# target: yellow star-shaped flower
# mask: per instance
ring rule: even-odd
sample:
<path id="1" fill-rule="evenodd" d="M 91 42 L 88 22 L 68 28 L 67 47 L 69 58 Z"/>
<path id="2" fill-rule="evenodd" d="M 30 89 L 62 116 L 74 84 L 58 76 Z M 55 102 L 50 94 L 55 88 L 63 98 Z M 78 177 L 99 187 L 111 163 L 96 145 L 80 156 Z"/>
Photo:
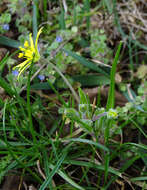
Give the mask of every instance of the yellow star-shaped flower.
<path id="1" fill-rule="evenodd" d="M 24 47 L 19 47 L 19 49 L 21 50 L 21 54 L 20 52 L 18 56 L 20 58 L 25 58 L 26 60 L 13 68 L 14 70 L 17 69 L 18 69 L 19 72 L 18 79 L 21 74 L 26 69 L 31 65 L 32 61 L 35 62 L 36 62 L 40 59 L 40 55 L 38 49 L 38 40 L 43 28 L 40 28 L 37 34 L 36 41 L 35 39 L 35 44 L 34 44 L 32 36 L 32 34 L 29 35 L 29 41 L 25 41 L 24 43 Z"/>

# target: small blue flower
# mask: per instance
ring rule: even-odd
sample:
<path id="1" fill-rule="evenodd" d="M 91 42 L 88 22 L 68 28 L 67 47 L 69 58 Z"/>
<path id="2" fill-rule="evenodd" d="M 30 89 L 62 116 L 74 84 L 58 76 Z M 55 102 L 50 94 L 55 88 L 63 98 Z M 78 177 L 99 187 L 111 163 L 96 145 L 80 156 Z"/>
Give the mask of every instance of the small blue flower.
<path id="1" fill-rule="evenodd" d="M 65 52 L 65 56 L 68 56 L 68 54 L 69 53 Z"/>
<path id="2" fill-rule="evenodd" d="M 4 30 L 8 31 L 10 27 L 9 28 L 9 24 L 4 24 L 3 26 L 3 30 Z"/>
<path id="3" fill-rule="evenodd" d="M 60 43 L 63 41 L 63 40 L 61 36 L 57 36 L 56 39 L 57 42 Z"/>
<path id="4" fill-rule="evenodd" d="M 14 76 L 18 76 L 19 72 L 17 70 L 13 70 L 12 73 Z"/>
<path id="5" fill-rule="evenodd" d="M 45 78 L 45 76 L 43 75 L 38 75 L 38 77 L 42 82 Z"/>

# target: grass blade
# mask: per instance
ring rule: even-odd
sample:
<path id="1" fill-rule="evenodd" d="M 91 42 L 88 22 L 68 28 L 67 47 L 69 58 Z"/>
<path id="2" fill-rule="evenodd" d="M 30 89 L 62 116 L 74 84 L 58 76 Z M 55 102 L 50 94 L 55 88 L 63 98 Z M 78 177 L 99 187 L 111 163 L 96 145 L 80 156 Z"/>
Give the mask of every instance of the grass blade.
<path id="1" fill-rule="evenodd" d="M 84 9 L 87 14 L 90 12 L 90 1 L 89 0 L 85 0 L 84 3 Z M 90 26 L 90 16 L 86 16 L 86 17 L 87 30 L 89 30 Z"/>
<path id="2" fill-rule="evenodd" d="M 106 6 L 109 13 L 110 14 L 112 14 L 113 8 L 112 9 L 112 4 L 110 0 L 102 0 L 105 2 L 103 2 L 105 6 Z"/>
<path id="3" fill-rule="evenodd" d="M 92 74 L 94 75 L 76 75 L 72 77 L 74 81 L 79 82 L 81 82 L 79 83 L 83 86 L 81 87 L 86 86 L 86 87 L 89 86 L 98 86 L 103 85 L 110 84 L 110 80 L 105 76 L 101 75 L 96 75 Z"/>
<path id="4" fill-rule="evenodd" d="M 122 46 L 122 42 L 120 42 L 120 43 L 117 50 L 112 66 L 110 77 L 110 86 L 108 94 L 107 104 L 106 106 L 106 110 L 110 110 L 109 109 L 114 107 L 115 90 L 115 76 L 117 63 L 119 59 L 120 51 Z"/>
<path id="5" fill-rule="evenodd" d="M 59 25 L 61 30 L 65 30 L 66 28 L 65 20 L 64 15 L 64 10 L 65 9 L 61 8 L 61 13 L 59 17 Z"/>
<path id="6" fill-rule="evenodd" d="M 20 42 L 17 41 L 4 36 L 0 36 L 0 44 L 3 45 L 10 47 L 17 48 L 20 46 Z"/>
<path id="7" fill-rule="evenodd" d="M 72 138 L 67 140 L 70 140 L 68 141 L 75 142 L 80 142 L 92 145 L 96 146 L 98 148 L 102 149 L 102 150 L 107 152 L 108 153 L 109 153 L 109 149 L 103 145 L 99 143 L 97 143 L 93 141 L 85 139 L 77 138 Z"/>
<path id="8" fill-rule="evenodd" d="M 94 64 L 93 62 L 89 61 L 83 57 L 69 50 L 63 49 L 67 54 L 71 56 L 82 64 L 90 69 L 98 72 L 104 75 L 109 78 L 108 72 L 107 74 L 104 70 L 103 70 Z"/>
<path id="9" fill-rule="evenodd" d="M 9 84 L 1 77 L 0 78 L 0 86 L 4 89 L 5 89 L 6 92 L 11 96 L 15 95 L 15 93 L 11 88 Z"/>
<path id="10" fill-rule="evenodd" d="M 33 35 L 34 41 L 35 41 L 37 34 L 37 24 L 38 10 L 38 0 L 34 0 L 33 3 Z"/>
<path id="11" fill-rule="evenodd" d="M 58 175 L 59 175 L 66 181 L 70 184 L 77 189 L 82 190 L 84 190 L 84 188 L 80 186 L 71 179 L 63 172 L 60 170 L 58 170 Z M 54 165 L 50 164 L 49 166 L 52 170 L 54 167 Z"/>
<path id="12" fill-rule="evenodd" d="M 66 150 L 65 152 L 63 152 L 62 156 L 60 158 L 57 163 L 54 167 L 52 171 L 49 176 L 48 176 L 44 182 L 40 187 L 39 190 L 43 190 L 46 189 L 52 178 L 58 170 L 61 165 L 63 162 L 67 154 Z"/>

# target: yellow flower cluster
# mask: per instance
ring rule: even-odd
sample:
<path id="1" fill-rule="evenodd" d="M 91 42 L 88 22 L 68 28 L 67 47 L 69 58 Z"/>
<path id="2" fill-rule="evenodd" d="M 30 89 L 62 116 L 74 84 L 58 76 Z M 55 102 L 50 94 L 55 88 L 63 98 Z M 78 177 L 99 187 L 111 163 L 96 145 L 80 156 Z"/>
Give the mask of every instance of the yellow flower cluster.
<path id="1" fill-rule="evenodd" d="M 38 40 L 40 35 L 42 31 L 42 28 L 40 28 L 37 34 L 36 40 L 35 41 L 35 45 L 33 41 L 32 34 L 29 35 L 29 41 L 25 41 L 24 46 L 25 47 L 19 47 L 19 49 L 21 50 L 21 54 L 20 52 L 18 56 L 20 58 L 25 58 L 26 60 L 13 68 L 14 70 L 18 68 L 19 73 L 18 77 L 19 79 L 20 74 L 31 65 L 32 62 L 36 62 L 40 59 L 40 55 L 38 49 Z"/>

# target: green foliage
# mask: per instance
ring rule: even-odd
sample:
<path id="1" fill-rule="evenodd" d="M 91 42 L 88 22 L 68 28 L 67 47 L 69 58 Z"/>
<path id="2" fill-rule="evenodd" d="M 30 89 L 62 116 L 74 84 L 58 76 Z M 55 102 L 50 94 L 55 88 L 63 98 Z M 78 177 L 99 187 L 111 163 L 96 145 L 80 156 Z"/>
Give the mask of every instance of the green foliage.
<path id="1" fill-rule="evenodd" d="M 7 166 L 11 163 L 12 159 L 11 155 L 9 154 L 5 156 L 4 155 L 1 159 L 0 157 L 0 183 L 1 183 L 5 174 L 5 170 Z"/>
<path id="2" fill-rule="evenodd" d="M 96 59 L 101 62 L 105 64 L 110 64 L 110 60 L 112 57 L 112 51 L 107 45 L 107 37 L 103 29 L 99 30 L 95 29 L 95 30 L 90 31 L 90 40 L 91 38 L 90 44 L 90 48 L 89 46 L 90 53 L 92 57 L 92 58 Z"/>
<path id="3" fill-rule="evenodd" d="M 19 50 L 11 55 L 8 52 L 0 62 L 0 167 L 0 183 L 3 183 L 4 176 L 13 171 L 24 179 L 28 186 L 35 183 L 37 189 L 41 190 L 48 189 L 69 190 L 75 189 L 84 190 L 109 189 L 120 188 L 118 181 L 128 182 L 134 189 L 139 188 L 146 189 L 145 179 L 147 179 L 146 174 L 147 161 L 146 130 L 147 120 L 146 116 L 147 110 L 147 90 L 145 58 L 140 66 L 137 61 L 133 65 L 133 54 L 138 54 L 137 47 L 135 53 L 131 35 L 128 36 L 129 42 L 128 49 L 124 49 L 120 55 L 121 42 L 116 52 L 110 48 L 108 43 L 109 37 L 105 31 L 105 27 L 96 29 L 92 26 L 94 17 L 100 15 L 107 16 L 107 10 L 111 15 L 113 12 L 118 22 L 118 20 L 115 8 L 115 0 L 110 1 L 102 0 L 99 4 L 96 0 L 72 1 L 40 1 L 36 0 L 31 3 L 30 0 L 18 1 L 20 0 L 8 0 L 7 4 L 9 11 L 3 11 L 0 17 L 0 27 L 6 23 L 12 25 L 12 18 L 16 17 L 15 24 L 16 36 L 19 41 L 4 36 L 0 36 L 0 44 L 10 47 L 17 48 L 29 39 L 29 34 L 32 33 L 35 40 L 38 29 L 43 25 L 43 31 L 39 40 L 38 48 L 41 57 L 37 64 L 32 63 L 26 72 L 17 79 L 17 73 L 12 73 L 12 67 L 22 61 L 16 58 Z M 115 86 L 126 98 L 128 102 L 120 107 L 115 105 Z M 104 85 L 110 85 L 109 92 L 106 101 L 102 87 Z M 123 79 L 121 83 L 115 84 L 115 75 L 118 71 Z M 123 77 L 126 68 L 131 68 L 131 79 L 127 76 Z M 130 66 L 120 63 L 129 55 Z M 124 36 L 122 29 L 117 21 L 116 25 Z M 42 80 L 37 76 L 42 75 Z M 115 54 L 114 61 L 112 55 Z M 131 87 L 127 84 L 131 82 Z M 98 91 L 97 100 L 95 99 Z"/>
<path id="4" fill-rule="evenodd" d="M 5 12 L 1 14 L 0 19 L 0 34 L 2 34 L 6 32 L 5 28 L 4 30 L 4 25 L 9 24 L 11 21 L 11 14 L 7 12 Z"/>
<path id="5" fill-rule="evenodd" d="M 111 72 L 110 77 L 111 83 L 110 81 L 110 86 L 108 94 L 108 98 L 106 108 L 107 110 L 111 108 L 114 108 L 114 103 L 115 99 L 114 95 L 115 97 L 115 77 L 116 69 L 119 58 L 120 53 L 122 45 L 122 43 L 121 41 L 118 47 L 117 51 L 115 55 L 115 57 L 113 61 Z"/>
<path id="6" fill-rule="evenodd" d="M 11 14 L 10 14 L 6 12 L 2 14 L 1 14 L 0 18 L 0 22 L 1 24 L 4 23 L 10 23 L 11 19 Z"/>

